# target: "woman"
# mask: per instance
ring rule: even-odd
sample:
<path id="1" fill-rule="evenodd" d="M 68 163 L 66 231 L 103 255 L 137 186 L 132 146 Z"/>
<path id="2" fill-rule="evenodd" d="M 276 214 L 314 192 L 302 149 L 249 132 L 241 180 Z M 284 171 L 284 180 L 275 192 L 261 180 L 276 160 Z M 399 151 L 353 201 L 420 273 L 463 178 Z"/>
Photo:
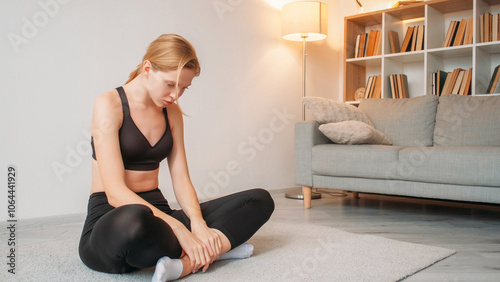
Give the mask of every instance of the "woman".
<path id="1" fill-rule="evenodd" d="M 88 212 L 79 246 L 79 253 L 82 260 L 91 269 L 111 273 L 124 273 L 156 265 L 153 281 L 165 281 L 179 278 L 199 270 L 206 271 L 210 264 L 217 259 L 250 257 L 254 248 L 245 242 L 269 219 L 274 209 L 274 203 L 268 192 L 262 189 L 254 189 L 237 193 L 200 204 L 190 179 L 184 146 L 182 112 L 176 102 L 200 72 L 200 68 L 196 54 L 190 43 L 179 35 L 167 34 L 161 36 L 151 43 L 140 65 L 132 72 L 128 81 L 124 86 L 103 94 L 96 99 L 91 127 L 93 155 L 91 195 L 89 199 Z M 172 210 L 158 188 L 159 162 L 167 157 L 173 188 L 178 202 L 183 210 Z"/>

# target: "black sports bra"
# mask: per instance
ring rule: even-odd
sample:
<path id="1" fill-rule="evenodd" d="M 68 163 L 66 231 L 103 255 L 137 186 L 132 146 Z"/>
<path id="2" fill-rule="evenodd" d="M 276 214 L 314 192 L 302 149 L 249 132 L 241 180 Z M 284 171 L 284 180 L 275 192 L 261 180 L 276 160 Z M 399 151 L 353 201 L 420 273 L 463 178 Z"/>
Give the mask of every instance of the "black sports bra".
<path id="1" fill-rule="evenodd" d="M 163 108 L 163 113 L 165 118 L 166 124 L 165 132 L 156 144 L 152 146 L 134 122 L 130 114 L 130 110 L 127 98 L 122 87 L 118 87 L 117 90 L 122 101 L 123 119 L 122 126 L 119 131 L 119 143 L 125 169 L 140 171 L 148 171 L 157 169 L 161 161 L 167 157 L 171 150 L 173 145 L 173 140 L 168 119 L 166 108 Z M 92 157 L 97 160 L 95 153 L 93 137 L 91 139 L 91 144 L 93 152 Z"/>

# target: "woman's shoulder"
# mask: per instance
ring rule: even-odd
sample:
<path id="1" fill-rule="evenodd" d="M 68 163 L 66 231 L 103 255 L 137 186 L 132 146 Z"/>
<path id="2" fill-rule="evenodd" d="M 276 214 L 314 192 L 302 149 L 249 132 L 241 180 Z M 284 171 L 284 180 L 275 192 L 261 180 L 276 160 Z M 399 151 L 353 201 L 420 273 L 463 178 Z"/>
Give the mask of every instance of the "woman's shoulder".
<path id="1" fill-rule="evenodd" d="M 121 100 L 115 89 L 114 89 L 100 95 L 95 99 L 94 106 L 94 118 L 105 118 L 109 120 L 110 118 L 114 120 L 119 120 L 123 117 Z"/>
<path id="2" fill-rule="evenodd" d="M 107 111 L 117 108 L 121 108 L 121 102 L 120 97 L 115 89 L 114 89 L 100 95 L 95 99 L 94 106 L 94 110 L 98 109 L 109 110 Z"/>
<path id="3" fill-rule="evenodd" d="M 103 106 L 112 107 L 121 106 L 121 102 L 116 90 L 114 89 L 113 89 L 98 96 L 95 101 L 94 105 L 97 106 Z"/>

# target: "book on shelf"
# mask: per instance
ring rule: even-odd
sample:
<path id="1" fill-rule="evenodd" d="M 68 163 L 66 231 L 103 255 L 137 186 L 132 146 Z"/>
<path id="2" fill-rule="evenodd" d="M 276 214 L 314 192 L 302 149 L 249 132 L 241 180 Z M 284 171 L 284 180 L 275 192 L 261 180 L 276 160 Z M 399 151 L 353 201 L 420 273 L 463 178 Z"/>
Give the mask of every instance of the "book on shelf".
<path id="1" fill-rule="evenodd" d="M 499 72 L 500 65 L 498 66 L 496 66 L 493 73 L 491 78 L 486 92 L 487 94 L 491 94 L 495 93 L 495 91 L 498 81 L 500 74 L 500 70 Z"/>
<path id="2" fill-rule="evenodd" d="M 470 68 L 465 71 L 465 72 L 461 87 L 460 86 L 460 90 L 458 94 L 463 95 L 468 95 L 472 92 L 470 90 L 472 79 L 472 68 Z"/>
<path id="3" fill-rule="evenodd" d="M 439 70 L 433 74 L 433 94 L 440 96 L 447 94 L 452 94 L 469 95 L 471 92 L 472 72 L 472 68 L 467 69 L 457 68 L 451 72 L 447 72 Z"/>
<path id="4" fill-rule="evenodd" d="M 484 26 L 485 20 L 484 22 L 485 14 L 481 14 L 480 17 L 480 22 L 479 20 L 480 25 L 480 29 L 479 33 L 480 37 L 480 42 L 485 42 L 485 37 Z"/>
<path id="5" fill-rule="evenodd" d="M 382 33 L 381 31 L 377 31 L 377 35 L 376 40 L 375 47 L 373 55 L 381 55 L 382 53 Z"/>
<path id="6" fill-rule="evenodd" d="M 484 24 L 484 30 L 485 36 L 484 34 L 485 42 L 489 42 L 492 40 L 491 33 L 491 27 L 492 17 L 491 13 L 486 13 L 484 19 L 485 23 Z"/>
<path id="7" fill-rule="evenodd" d="M 494 23 L 497 25 L 498 33 L 496 35 L 496 40 L 500 40 L 500 14 L 496 14 L 498 15 L 498 20 Z"/>
<path id="8" fill-rule="evenodd" d="M 433 73 L 433 92 L 432 94 L 439 96 L 440 96 L 444 87 L 446 79 L 449 73 L 444 71 L 439 70 L 439 71 Z"/>
<path id="9" fill-rule="evenodd" d="M 489 12 L 486 17 L 485 15 L 485 36 L 486 42 L 491 42 L 492 40 L 491 28 L 492 26 L 492 16 Z"/>
<path id="10" fill-rule="evenodd" d="M 473 42 L 473 18 L 468 18 L 467 21 L 466 29 L 465 33 L 464 40 L 463 44 L 466 45 L 472 44 Z"/>
<path id="11" fill-rule="evenodd" d="M 451 21 L 449 26 L 448 27 L 448 31 L 446 32 L 446 36 L 444 37 L 443 46 L 444 47 L 450 47 L 452 42 L 451 40 L 454 34 L 456 33 L 457 21 Z"/>
<path id="12" fill-rule="evenodd" d="M 486 32 L 485 23 L 487 22 L 488 14 L 486 13 L 479 15 L 479 28 L 480 42 L 488 42 L 487 38 L 486 37 Z"/>
<path id="13" fill-rule="evenodd" d="M 444 39 L 442 47 L 446 47 L 457 46 L 463 45 L 472 44 L 473 36 L 473 18 L 466 18 L 468 19 L 463 19 L 459 21 L 451 21 Z"/>
<path id="14" fill-rule="evenodd" d="M 420 25 L 422 26 L 411 26 L 407 27 L 407 30 L 400 49 L 400 52 L 416 51 L 423 50 L 424 44 L 424 25 Z"/>
<path id="15" fill-rule="evenodd" d="M 480 38 L 479 42 L 485 42 L 498 41 L 500 38 L 500 14 L 492 14 L 488 12 L 480 15 L 480 28 L 479 35 L 480 33 Z"/>
<path id="16" fill-rule="evenodd" d="M 365 34 L 358 34 L 356 38 L 355 59 L 356 58 L 363 57 L 364 46 L 365 42 Z"/>
<path id="17" fill-rule="evenodd" d="M 399 35 L 398 34 L 396 31 L 391 30 L 389 31 L 388 32 L 389 41 L 390 45 L 391 53 L 399 53 L 400 51 Z"/>
<path id="18" fill-rule="evenodd" d="M 402 84 L 403 90 L 402 98 L 409 98 L 409 94 L 408 81 L 406 75 L 400 75 L 400 79 L 402 80 Z"/>
<path id="19" fill-rule="evenodd" d="M 491 41 L 497 41 L 498 39 L 498 14 L 494 14 L 493 16 L 492 14 L 491 29 Z"/>
<path id="20" fill-rule="evenodd" d="M 354 58 L 358 58 L 358 53 L 360 41 L 360 35 L 357 35 L 356 38 L 356 40 L 354 52 Z"/>
<path id="21" fill-rule="evenodd" d="M 424 34 L 425 26 L 423 25 L 419 26 L 418 27 L 418 32 L 416 38 L 416 45 L 415 50 L 418 51 L 423 50 L 424 40 Z"/>
<path id="22" fill-rule="evenodd" d="M 355 58 L 364 57 L 364 53 L 366 41 L 366 38 L 367 34 L 365 33 L 363 34 L 358 34 L 356 38 L 356 39 Z"/>
<path id="23" fill-rule="evenodd" d="M 394 80 L 394 75 L 390 75 L 389 78 L 389 83 L 391 91 L 391 94 L 392 98 L 398 98 L 395 95 L 396 91 L 396 87 L 397 87 Z"/>
<path id="24" fill-rule="evenodd" d="M 378 30 L 372 30 L 367 33 L 359 34 L 356 37 L 355 51 L 354 52 L 356 58 L 379 55 L 381 54 L 381 47 L 382 43 L 381 36 L 381 32 Z"/>
<path id="25" fill-rule="evenodd" d="M 442 95 L 445 94 L 452 94 L 456 82 L 460 72 L 463 69 L 459 68 L 455 68 L 447 77 L 447 80 L 445 83 L 445 86 L 443 90 Z M 447 85 L 446 82 L 448 83 Z"/>
<path id="26" fill-rule="evenodd" d="M 472 72 L 472 68 L 468 68 L 470 69 L 462 70 L 459 72 L 464 74 L 463 75 L 459 75 L 455 84 L 459 86 L 458 90 L 453 92 L 453 94 L 465 95 L 469 95 L 471 92 Z"/>
<path id="27" fill-rule="evenodd" d="M 391 92 L 391 96 L 396 99 L 399 98 L 405 98 L 409 97 L 409 93 L 407 76 L 404 74 L 395 74 L 389 76 L 389 81 Z"/>
<path id="28" fill-rule="evenodd" d="M 409 26 L 407 29 L 403 42 L 400 49 L 400 52 L 404 52 L 411 51 L 411 41 L 413 36 L 412 36 L 414 28 L 414 27 Z"/>
<path id="29" fill-rule="evenodd" d="M 377 75 L 379 76 L 376 76 L 374 89 L 372 98 L 381 98 L 381 75 Z"/>
<path id="30" fill-rule="evenodd" d="M 367 48 L 366 55 L 367 56 L 372 56 L 375 48 L 375 44 L 377 33 L 375 30 L 371 30 L 368 34 L 368 39 L 366 45 L 366 50 Z"/>
<path id="31" fill-rule="evenodd" d="M 367 83 L 365 89 L 365 98 L 381 98 L 381 75 L 376 75 L 378 76 L 369 76 L 367 80 Z"/>
<path id="32" fill-rule="evenodd" d="M 369 76 L 367 80 L 367 81 L 365 89 L 365 97 L 363 98 L 369 98 L 371 91 L 373 76 Z"/>
<path id="33" fill-rule="evenodd" d="M 463 69 L 459 68 L 455 68 L 449 76 L 448 74 L 447 80 L 445 83 L 445 89 L 443 89 L 443 91 L 442 95 L 445 94 L 452 94 L 454 87 L 460 72 Z M 446 83 L 446 82 L 448 82 L 447 86 Z"/>
<path id="34" fill-rule="evenodd" d="M 451 93 L 452 94 L 459 94 L 461 85 L 462 85 L 462 81 L 464 77 L 465 71 L 466 70 L 460 69 L 457 73 L 456 81 L 455 82 L 452 88 Z"/>
<path id="35" fill-rule="evenodd" d="M 453 42 L 453 46 L 458 46 L 463 45 L 463 40 L 465 36 L 465 32 L 467 23 L 467 19 L 462 19 L 458 25 L 456 29 L 456 33 L 455 38 Z"/>
<path id="36" fill-rule="evenodd" d="M 410 51 L 416 51 L 417 37 L 419 30 L 418 26 L 415 26 L 413 30 L 412 36 L 411 43 Z"/>
<path id="37" fill-rule="evenodd" d="M 471 68 L 468 69 L 467 81 L 463 90 L 462 89 L 460 95 L 471 95 L 472 91 L 471 92 L 472 82 L 473 69 Z"/>

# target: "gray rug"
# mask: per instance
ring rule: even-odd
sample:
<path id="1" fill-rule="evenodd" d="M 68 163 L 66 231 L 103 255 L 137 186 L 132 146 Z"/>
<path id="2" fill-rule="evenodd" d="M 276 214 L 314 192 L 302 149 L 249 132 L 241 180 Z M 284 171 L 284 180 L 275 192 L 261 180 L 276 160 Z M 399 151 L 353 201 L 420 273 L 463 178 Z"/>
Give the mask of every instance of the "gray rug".
<path id="1" fill-rule="evenodd" d="M 242 260 L 230 260 L 215 262 L 206 273 L 199 273 L 188 276 L 180 281 L 356 281 L 397 281 L 409 276 L 455 253 L 453 250 L 398 241 L 375 236 L 354 234 L 328 227 L 301 224 L 281 223 L 271 221 L 260 230 L 249 242 L 255 246 L 254 255 L 250 258 Z M 17 274 L 13 275 L 7 273 L 4 265 L 0 274 L 0 281 L 150 281 L 154 269 L 152 268 L 129 274 L 117 275 L 98 273 L 87 268 L 80 262 L 77 252 L 78 237 L 22 246 L 17 250 L 18 261 Z"/>

